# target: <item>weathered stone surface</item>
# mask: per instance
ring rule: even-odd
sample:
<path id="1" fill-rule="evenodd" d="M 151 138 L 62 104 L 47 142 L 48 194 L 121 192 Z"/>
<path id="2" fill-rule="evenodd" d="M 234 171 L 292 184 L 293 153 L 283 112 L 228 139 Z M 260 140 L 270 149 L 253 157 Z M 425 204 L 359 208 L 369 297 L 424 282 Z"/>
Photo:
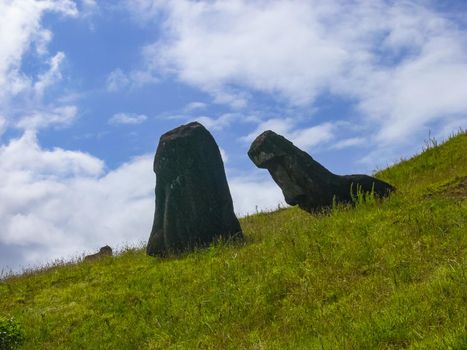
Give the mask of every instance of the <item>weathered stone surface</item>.
<path id="1" fill-rule="evenodd" d="M 287 139 L 269 130 L 264 132 L 255 139 L 248 152 L 250 158 L 258 168 L 267 169 L 284 194 L 285 200 L 289 205 L 298 205 L 301 209 L 311 212 L 321 208 L 331 206 L 335 197 L 336 202 L 352 202 L 352 195 L 357 195 L 357 187 L 364 192 L 369 192 L 373 189 L 376 195 L 382 197 L 386 196 L 395 189 L 387 183 L 367 175 L 352 175 L 340 176 L 332 173 L 316 161 L 309 155 L 295 146 Z"/>
<path id="2" fill-rule="evenodd" d="M 156 175 L 156 204 L 154 221 L 147 247 L 147 255 L 165 255 L 171 252 L 180 252 L 200 246 L 204 246 L 221 237 L 225 239 L 242 238 L 242 232 L 239 222 L 234 213 L 232 199 L 227 182 L 222 159 L 219 149 L 213 137 L 201 124 L 194 122 L 174 129 L 161 136 L 154 160 L 154 171 Z"/>
<path id="3" fill-rule="evenodd" d="M 95 260 L 100 258 L 104 256 L 112 256 L 113 252 L 112 253 L 112 249 L 110 246 L 106 245 L 106 246 L 100 248 L 99 252 L 95 254 L 85 256 L 84 260 L 87 261 Z"/>

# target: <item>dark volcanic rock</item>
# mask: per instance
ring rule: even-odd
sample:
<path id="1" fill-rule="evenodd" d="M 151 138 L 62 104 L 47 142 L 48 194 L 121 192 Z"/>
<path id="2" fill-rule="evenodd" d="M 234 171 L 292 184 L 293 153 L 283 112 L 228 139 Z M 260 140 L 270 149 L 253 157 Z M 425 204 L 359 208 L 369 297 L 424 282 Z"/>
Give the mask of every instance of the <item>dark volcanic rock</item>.
<path id="1" fill-rule="evenodd" d="M 85 256 L 84 260 L 86 261 L 95 260 L 100 258 L 104 256 L 112 256 L 113 252 L 112 253 L 112 249 L 110 246 L 106 245 L 106 246 L 100 248 L 99 252 L 95 254 Z"/>
<path id="2" fill-rule="evenodd" d="M 242 234 L 240 224 L 233 211 L 233 205 L 219 149 L 213 137 L 201 124 L 194 122 L 174 129 L 161 136 L 154 160 L 154 171 L 156 175 L 156 206 L 153 226 L 147 246 L 147 255 L 165 255 L 171 252 L 179 252 L 199 246 L 204 246 L 221 237 L 225 239 L 242 238 Z"/>
<path id="3" fill-rule="evenodd" d="M 287 139 L 271 131 L 265 131 L 254 140 L 248 152 L 248 156 L 258 167 L 267 169 L 284 194 L 285 200 L 289 205 L 298 205 L 301 209 L 311 212 L 317 209 L 330 206 L 335 198 L 336 202 L 352 202 L 352 196 L 357 195 L 357 187 L 364 192 L 370 192 L 373 188 L 376 195 L 383 197 L 395 189 L 390 185 L 378 179 L 365 175 L 354 175 L 340 176 L 332 173 L 316 161 L 309 155 L 295 146 Z"/>

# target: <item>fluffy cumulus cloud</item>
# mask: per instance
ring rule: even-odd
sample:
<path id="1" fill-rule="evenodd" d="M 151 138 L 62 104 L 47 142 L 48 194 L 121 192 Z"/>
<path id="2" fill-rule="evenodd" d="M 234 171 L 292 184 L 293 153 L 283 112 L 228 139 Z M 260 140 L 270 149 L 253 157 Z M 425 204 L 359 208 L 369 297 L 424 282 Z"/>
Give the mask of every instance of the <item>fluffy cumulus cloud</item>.
<path id="1" fill-rule="evenodd" d="M 77 106 L 46 102 L 44 97 L 48 89 L 62 80 L 61 64 L 66 57 L 64 52 L 48 53 L 48 44 L 53 36 L 52 32 L 44 28 L 41 21 L 45 13 L 54 13 L 67 17 L 77 17 L 79 13 L 78 5 L 88 15 L 97 6 L 94 1 L 77 2 L 66 0 L 0 0 L 0 12 L 3 16 L 0 22 L 0 141 L 0 176 L 2 180 L 0 188 L 0 265 L 16 269 L 20 266 L 41 264 L 56 258 L 69 258 L 97 248 L 103 244 L 120 245 L 126 242 L 133 243 L 145 239 L 150 225 L 153 207 L 153 192 L 152 159 L 144 156 L 136 158 L 112 171 L 107 171 L 102 161 L 86 153 L 56 148 L 51 150 L 43 149 L 39 144 L 37 134 L 39 130 L 54 125 L 71 125 L 78 112 Z M 32 54 L 38 67 L 42 67 L 37 74 L 26 74 L 22 69 L 22 62 L 27 53 Z M 1 139 L 7 127 L 22 129 L 22 135 L 16 138 Z"/>
<path id="2" fill-rule="evenodd" d="M 153 65 L 169 72 L 175 72 L 183 81 L 198 86 L 218 96 L 230 93 L 225 87 L 238 85 L 269 92 L 281 92 L 296 103 L 307 103 L 324 87 L 325 82 L 338 73 L 345 57 L 344 51 L 328 42 L 312 29 L 314 18 L 313 9 L 305 2 L 276 1 L 272 2 L 221 1 L 209 2 L 183 2 L 169 3 L 170 18 L 167 25 L 170 34 L 168 40 L 156 43 L 146 48 L 146 56 L 154 58 Z"/>
<path id="3" fill-rule="evenodd" d="M 147 238 L 151 223 L 154 203 L 153 193 L 154 179 L 152 172 L 152 157 L 146 156 L 136 158 L 112 171 L 106 171 L 102 161 L 88 154 L 60 149 L 46 150 L 39 146 L 36 135 L 33 131 L 27 131 L 19 138 L 0 148 L 0 175 L 2 179 L 0 186 L 0 221 L 2 225 L 2 233 L 0 237 L 0 247 L 4 250 L 10 249 L 16 251 L 16 261 L 2 257 L 0 263 L 15 268 L 17 263 L 36 265 L 57 258 L 68 258 L 79 255 L 83 252 L 95 250 L 106 244 L 116 247 L 126 243 L 135 244 Z"/>
<path id="4" fill-rule="evenodd" d="M 427 2 L 415 1 L 393 2 L 381 1 L 249 1 L 243 0 L 221 1 L 173 1 L 139 0 L 129 2 L 133 15 L 149 23 L 161 13 L 165 13 L 164 38 L 145 47 L 146 69 L 156 75 L 167 74 L 174 76 L 181 81 L 209 92 L 217 102 L 231 103 L 240 108 L 247 105 L 250 91 L 264 92 L 285 100 L 291 106 L 310 106 L 322 94 L 333 94 L 353 103 L 374 136 L 372 141 L 385 148 L 388 143 L 405 141 L 415 131 L 438 122 L 460 124 L 467 113 L 467 100 L 464 93 L 467 89 L 467 35 L 465 17 L 461 24 L 429 7 Z"/>
<path id="5" fill-rule="evenodd" d="M 279 206 L 284 207 L 286 206 L 283 195 L 279 187 L 268 177 L 264 178 L 256 176 L 246 175 L 244 176 L 238 176 L 229 178 L 229 184 L 234 204 L 235 211 L 238 216 L 242 216 L 262 211 L 276 210 Z"/>

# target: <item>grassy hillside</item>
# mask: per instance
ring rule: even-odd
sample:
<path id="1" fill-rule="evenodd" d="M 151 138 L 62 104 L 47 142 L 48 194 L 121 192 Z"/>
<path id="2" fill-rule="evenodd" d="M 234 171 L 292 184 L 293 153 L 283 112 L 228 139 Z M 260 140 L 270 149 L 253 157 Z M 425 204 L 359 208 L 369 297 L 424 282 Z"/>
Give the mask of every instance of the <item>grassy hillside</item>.
<path id="1" fill-rule="evenodd" d="M 378 177 L 395 185 L 398 191 L 382 203 L 371 198 L 361 199 L 355 208 L 344 206 L 334 208 L 327 214 L 311 215 L 296 208 L 250 216 L 240 220 L 248 241 L 241 245 L 221 244 L 177 258 L 157 259 L 146 256 L 142 250 L 129 250 L 116 257 L 58 267 L 0 281 L 0 316 L 14 317 L 24 331 L 23 349 L 402 349 L 467 349 L 466 312 L 467 282 L 465 277 L 467 156 L 467 137 L 464 132 L 438 147 L 431 147 L 420 155 L 377 173 Z"/>

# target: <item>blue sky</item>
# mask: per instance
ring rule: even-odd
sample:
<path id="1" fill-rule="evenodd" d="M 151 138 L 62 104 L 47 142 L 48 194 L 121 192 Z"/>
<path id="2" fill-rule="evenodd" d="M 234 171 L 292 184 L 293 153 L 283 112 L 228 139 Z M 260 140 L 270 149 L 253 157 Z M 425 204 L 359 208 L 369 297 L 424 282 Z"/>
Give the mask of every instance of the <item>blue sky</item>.
<path id="1" fill-rule="evenodd" d="M 0 191 L 0 267 L 5 270 L 37 265 L 63 257 L 68 259 L 108 244 L 116 248 L 147 240 L 152 222 L 155 177 L 152 171 L 153 156 L 160 134 L 189 121 L 198 120 L 212 132 L 222 151 L 236 212 L 241 215 L 260 209 L 271 209 L 284 202 L 281 192 L 264 170 L 256 169 L 246 155 L 250 142 L 264 130 L 271 129 L 287 137 L 331 170 L 339 174 L 368 173 L 420 151 L 429 134 L 440 141 L 467 124 L 467 1 L 363 1 L 319 0 L 297 1 L 231 0 L 227 1 L 145 0 L 98 1 L 92 0 L 0 0 Z"/>

